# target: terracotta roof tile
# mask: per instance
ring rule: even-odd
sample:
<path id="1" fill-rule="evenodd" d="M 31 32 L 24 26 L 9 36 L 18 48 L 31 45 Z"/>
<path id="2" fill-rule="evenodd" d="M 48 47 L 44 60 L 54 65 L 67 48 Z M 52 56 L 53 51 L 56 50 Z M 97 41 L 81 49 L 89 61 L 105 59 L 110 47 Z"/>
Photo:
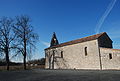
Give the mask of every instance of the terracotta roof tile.
<path id="1" fill-rule="evenodd" d="M 106 32 L 105 32 L 98 34 L 86 37 L 75 40 L 74 40 L 67 42 L 59 44 L 58 45 L 47 48 L 45 50 L 49 49 L 54 48 L 65 46 L 79 43 L 88 41 L 97 39 L 98 38 L 104 34 L 106 34 Z"/>
<path id="2" fill-rule="evenodd" d="M 100 49 L 111 50 L 120 51 L 120 49 L 118 49 L 108 48 L 100 47 Z"/>

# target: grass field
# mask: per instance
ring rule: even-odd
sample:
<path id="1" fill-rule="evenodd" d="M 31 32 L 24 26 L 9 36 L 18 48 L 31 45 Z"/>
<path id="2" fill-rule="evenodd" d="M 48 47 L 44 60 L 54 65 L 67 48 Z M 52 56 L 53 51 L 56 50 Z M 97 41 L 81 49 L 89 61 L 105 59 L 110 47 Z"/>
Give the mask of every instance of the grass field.
<path id="1" fill-rule="evenodd" d="M 23 70 L 24 68 L 22 65 L 20 66 L 10 66 L 10 70 Z M 27 69 L 33 69 L 37 68 L 44 69 L 44 65 L 39 65 L 37 66 L 27 66 Z M 6 66 L 0 66 L 0 71 L 5 71 L 6 70 Z"/>

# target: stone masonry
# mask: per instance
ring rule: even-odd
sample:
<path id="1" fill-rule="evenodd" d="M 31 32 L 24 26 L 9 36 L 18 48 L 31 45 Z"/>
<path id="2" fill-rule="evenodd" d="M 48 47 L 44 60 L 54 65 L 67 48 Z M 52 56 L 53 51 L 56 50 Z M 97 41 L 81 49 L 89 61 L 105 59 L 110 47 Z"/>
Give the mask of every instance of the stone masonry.
<path id="1" fill-rule="evenodd" d="M 120 69 L 120 50 L 118 49 L 112 49 L 112 41 L 109 37 L 105 32 L 98 34 L 83 38 L 67 42 L 66 43 L 56 44 L 55 45 L 45 49 L 45 56 L 46 60 L 45 67 L 47 69 L 92 69 L 96 70 L 113 69 Z M 54 40 L 54 36 L 51 41 L 51 43 L 53 39 L 55 44 L 56 37 Z"/>

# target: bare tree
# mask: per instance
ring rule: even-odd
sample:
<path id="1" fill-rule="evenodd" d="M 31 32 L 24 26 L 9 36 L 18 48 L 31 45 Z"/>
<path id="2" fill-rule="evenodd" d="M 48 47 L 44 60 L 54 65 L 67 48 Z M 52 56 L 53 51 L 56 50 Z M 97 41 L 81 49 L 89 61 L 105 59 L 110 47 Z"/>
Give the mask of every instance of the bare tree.
<path id="1" fill-rule="evenodd" d="M 0 52 L 1 54 L 5 54 L 5 57 L 7 66 L 7 70 L 9 70 L 9 56 L 10 52 L 13 47 L 12 48 L 14 37 L 15 39 L 15 35 L 12 30 L 13 24 L 14 24 L 12 19 L 10 18 L 4 17 L 0 19 Z"/>
<path id="2" fill-rule="evenodd" d="M 18 51 L 19 54 L 20 52 L 23 56 L 24 65 L 24 69 L 26 69 L 26 58 L 28 54 L 29 56 L 32 47 L 36 48 L 35 47 L 35 43 L 38 38 L 37 34 L 33 33 L 33 28 L 30 23 L 30 18 L 28 16 L 22 15 L 24 16 L 17 16 L 16 19 L 16 25 L 14 27 L 14 32 L 16 33 L 17 37 L 18 40 L 17 40 L 19 44 Z"/>

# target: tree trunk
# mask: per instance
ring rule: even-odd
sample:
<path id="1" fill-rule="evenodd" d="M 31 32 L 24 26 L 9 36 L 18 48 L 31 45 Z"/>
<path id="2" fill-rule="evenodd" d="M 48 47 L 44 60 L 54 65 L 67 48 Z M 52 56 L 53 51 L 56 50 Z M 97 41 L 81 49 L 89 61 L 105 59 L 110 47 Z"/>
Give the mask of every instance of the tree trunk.
<path id="1" fill-rule="evenodd" d="M 7 47 L 6 50 L 6 60 L 7 66 L 7 70 L 9 70 L 9 53 Z"/>
<path id="2" fill-rule="evenodd" d="M 24 27 L 24 36 L 23 40 L 24 46 L 24 56 L 23 54 L 24 58 L 24 70 L 26 70 L 26 54 L 27 56 L 26 49 L 27 51 L 26 46 L 26 32 L 25 34 L 26 31 Z"/>
<path id="3" fill-rule="evenodd" d="M 26 51 L 26 41 L 24 41 L 24 70 L 26 70 L 26 54 L 27 56 Z"/>
<path id="4" fill-rule="evenodd" d="M 24 55 L 24 70 L 26 70 L 26 55 Z"/>
<path id="5" fill-rule="evenodd" d="M 24 35 L 24 70 L 26 70 L 26 54 L 27 56 L 26 49 L 27 51 L 26 47 L 26 43 L 25 34 Z"/>

